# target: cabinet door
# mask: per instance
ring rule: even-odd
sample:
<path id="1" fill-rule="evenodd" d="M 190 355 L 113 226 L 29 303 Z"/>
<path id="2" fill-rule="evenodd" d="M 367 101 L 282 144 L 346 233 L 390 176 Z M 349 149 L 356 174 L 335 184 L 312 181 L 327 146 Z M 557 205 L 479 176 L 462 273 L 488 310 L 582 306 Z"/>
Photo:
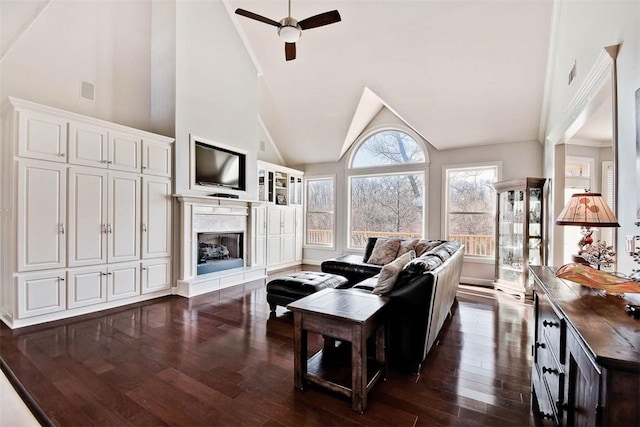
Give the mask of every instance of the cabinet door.
<path id="1" fill-rule="evenodd" d="M 171 144 L 147 139 L 142 140 L 142 169 L 143 173 L 152 175 L 170 177 L 172 170 L 171 158 L 172 148 Z"/>
<path id="2" fill-rule="evenodd" d="M 93 266 L 91 267 L 69 269 L 67 295 L 68 305 L 69 309 L 107 302 L 107 271 L 106 266 Z"/>
<path id="3" fill-rule="evenodd" d="M 119 174 L 111 172 L 109 176 L 108 207 L 108 222 L 107 226 L 108 236 L 108 262 L 132 261 L 140 259 L 140 220 L 141 216 L 140 178 L 130 174 Z"/>
<path id="4" fill-rule="evenodd" d="M 599 403 L 600 385 L 600 373 L 597 368 L 581 347 L 580 340 L 576 339 L 573 333 L 567 334 L 568 362 L 567 411 L 566 415 L 567 425 L 582 426 L 591 426 L 600 425 L 598 414 L 600 407 Z"/>
<path id="5" fill-rule="evenodd" d="M 287 236 L 282 236 L 281 241 L 281 249 L 282 253 L 281 258 L 281 262 L 288 263 L 292 263 L 295 259 L 295 240 L 293 235 L 285 235 Z"/>
<path id="6" fill-rule="evenodd" d="M 169 290 L 171 286 L 171 278 L 170 259 L 164 258 L 166 259 L 160 259 L 143 262 L 141 274 L 142 278 L 142 287 L 141 292 L 144 294 L 153 292 Z"/>
<path id="7" fill-rule="evenodd" d="M 107 278 L 107 297 L 108 301 L 116 300 L 133 297 L 140 294 L 140 286 L 139 263 L 127 263 L 120 265 L 111 265 L 108 267 Z"/>
<path id="8" fill-rule="evenodd" d="M 253 261 L 252 265 L 266 265 L 266 246 L 267 242 L 266 237 L 266 207 L 261 206 L 253 209 L 254 217 L 254 234 L 255 238 L 253 256 Z"/>
<path id="9" fill-rule="evenodd" d="M 281 210 L 282 235 L 294 235 L 296 230 L 296 214 L 294 208 L 286 208 Z"/>
<path id="10" fill-rule="evenodd" d="M 171 252 L 171 211 L 172 207 L 171 190 L 171 181 L 166 179 L 156 178 L 156 179 L 144 177 L 143 182 L 142 225 L 142 257 L 145 258 L 170 256 Z"/>
<path id="11" fill-rule="evenodd" d="M 93 168 L 74 167 L 69 169 L 68 208 L 69 219 L 68 250 L 68 263 L 69 267 L 98 264 L 103 264 L 107 262 L 107 208 L 108 176 L 106 171 Z"/>
<path id="12" fill-rule="evenodd" d="M 24 318 L 57 312 L 62 311 L 66 309 L 66 299 L 65 270 L 46 270 L 48 271 L 25 274 L 17 277 L 17 286 L 18 318 Z"/>
<path id="13" fill-rule="evenodd" d="M 29 161 L 19 161 L 18 166 L 18 243 L 18 271 L 26 271 L 42 269 L 59 268 L 66 266 L 66 240 L 65 236 L 66 218 L 66 166 L 49 162 Z"/>
<path id="14" fill-rule="evenodd" d="M 269 207 L 267 214 L 267 236 L 280 236 L 282 228 L 282 209 L 275 207 Z"/>
<path id="15" fill-rule="evenodd" d="M 69 162 L 78 165 L 82 165 L 102 168 L 106 168 L 108 159 L 108 136 L 105 128 L 85 123 L 73 121 L 69 123 Z"/>
<path id="16" fill-rule="evenodd" d="M 135 135 L 114 131 L 109 131 L 109 147 L 108 145 L 109 154 L 107 163 L 110 169 L 124 171 L 141 173 L 141 138 Z"/>
<path id="17" fill-rule="evenodd" d="M 52 161 L 66 163 L 67 143 L 67 124 L 66 120 L 50 115 L 27 111 L 19 111 L 19 123 L 18 152 L 19 156 Z"/>
<path id="18" fill-rule="evenodd" d="M 280 236 L 269 236 L 267 239 L 267 265 L 272 265 L 280 263 L 282 260 L 282 240 Z"/>
<path id="19" fill-rule="evenodd" d="M 295 227 L 295 261 L 302 261 L 303 257 L 303 238 L 304 234 L 303 225 L 303 211 L 302 207 L 296 207 L 295 212 L 295 220 L 296 218 Z"/>

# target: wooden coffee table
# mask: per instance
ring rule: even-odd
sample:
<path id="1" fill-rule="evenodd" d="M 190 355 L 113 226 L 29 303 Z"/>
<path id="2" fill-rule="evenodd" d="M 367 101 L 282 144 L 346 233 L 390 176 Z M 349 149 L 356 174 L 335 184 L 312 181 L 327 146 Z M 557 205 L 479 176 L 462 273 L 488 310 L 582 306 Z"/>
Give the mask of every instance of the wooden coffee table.
<path id="1" fill-rule="evenodd" d="M 325 289 L 287 305 L 294 315 L 294 379 L 296 387 L 303 389 L 307 382 L 312 382 L 333 391 L 341 393 L 352 399 L 352 409 L 363 413 L 367 405 L 367 393 L 379 379 L 385 377 L 387 366 L 385 344 L 385 316 L 388 299 L 356 290 Z M 307 336 L 309 331 L 325 335 L 325 347 L 308 359 Z M 374 359 L 367 356 L 367 340 L 376 333 L 376 353 Z M 336 347 L 334 339 L 341 340 L 341 345 Z M 349 351 L 346 341 L 351 343 Z"/>

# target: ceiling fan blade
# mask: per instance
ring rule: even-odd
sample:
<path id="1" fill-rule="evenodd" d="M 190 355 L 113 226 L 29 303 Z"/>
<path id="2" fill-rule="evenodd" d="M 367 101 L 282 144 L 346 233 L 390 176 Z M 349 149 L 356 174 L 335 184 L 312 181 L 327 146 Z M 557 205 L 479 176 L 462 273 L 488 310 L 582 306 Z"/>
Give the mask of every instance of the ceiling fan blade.
<path id="1" fill-rule="evenodd" d="M 341 21 L 341 16 L 337 10 L 322 13 L 305 19 L 298 22 L 298 23 L 303 30 L 314 28 L 331 24 L 336 23 Z"/>
<path id="2" fill-rule="evenodd" d="M 296 47 L 295 43 L 285 43 L 285 53 L 286 61 L 288 61 L 296 59 Z"/>
<path id="3" fill-rule="evenodd" d="M 278 27 L 280 27 L 279 23 L 275 21 L 270 19 L 246 10 L 238 8 L 235 11 L 236 14 L 255 20 L 271 25 Z"/>

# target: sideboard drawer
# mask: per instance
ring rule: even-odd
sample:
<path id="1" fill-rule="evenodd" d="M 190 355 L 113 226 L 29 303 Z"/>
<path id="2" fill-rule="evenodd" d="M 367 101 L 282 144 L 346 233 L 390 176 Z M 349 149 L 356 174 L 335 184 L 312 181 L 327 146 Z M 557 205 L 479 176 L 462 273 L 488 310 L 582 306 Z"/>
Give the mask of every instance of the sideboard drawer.
<path id="1" fill-rule="evenodd" d="M 558 359 L 560 364 L 565 364 L 565 355 L 566 325 L 564 319 L 556 313 L 545 295 L 538 295 L 538 307 L 539 311 L 538 316 L 538 337 L 544 337 L 546 343 Z"/>

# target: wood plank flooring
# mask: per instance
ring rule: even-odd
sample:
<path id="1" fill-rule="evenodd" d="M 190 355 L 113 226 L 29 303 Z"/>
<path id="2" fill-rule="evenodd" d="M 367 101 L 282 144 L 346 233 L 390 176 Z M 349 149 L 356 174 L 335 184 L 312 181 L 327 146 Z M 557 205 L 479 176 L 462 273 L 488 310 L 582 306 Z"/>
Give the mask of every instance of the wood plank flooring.
<path id="1" fill-rule="evenodd" d="M 0 329 L 0 355 L 5 372 L 23 387 L 23 398 L 39 409 L 35 414 L 41 423 L 64 426 L 131 425 L 164 425 L 187 426 L 213 425 L 236 426 L 366 425 L 425 426 L 535 425 L 537 421 L 530 413 L 530 388 L 532 307 L 504 295 L 471 287 L 460 287 L 452 317 L 445 325 L 438 344 L 428 356 L 418 377 L 390 371 L 386 381 L 377 384 L 369 395 L 369 405 L 364 415 L 352 411 L 349 398 L 312 386 L 301 392 L 293 387 L 293 316 L 282 307 L 271 317 L 262 283 L 225 290 L 190 299 L 169 297 L 40 326 L 11 330 L 3 325 Z M 322 346 L 321 337 L 310 334 L 310 352 Z"/>

